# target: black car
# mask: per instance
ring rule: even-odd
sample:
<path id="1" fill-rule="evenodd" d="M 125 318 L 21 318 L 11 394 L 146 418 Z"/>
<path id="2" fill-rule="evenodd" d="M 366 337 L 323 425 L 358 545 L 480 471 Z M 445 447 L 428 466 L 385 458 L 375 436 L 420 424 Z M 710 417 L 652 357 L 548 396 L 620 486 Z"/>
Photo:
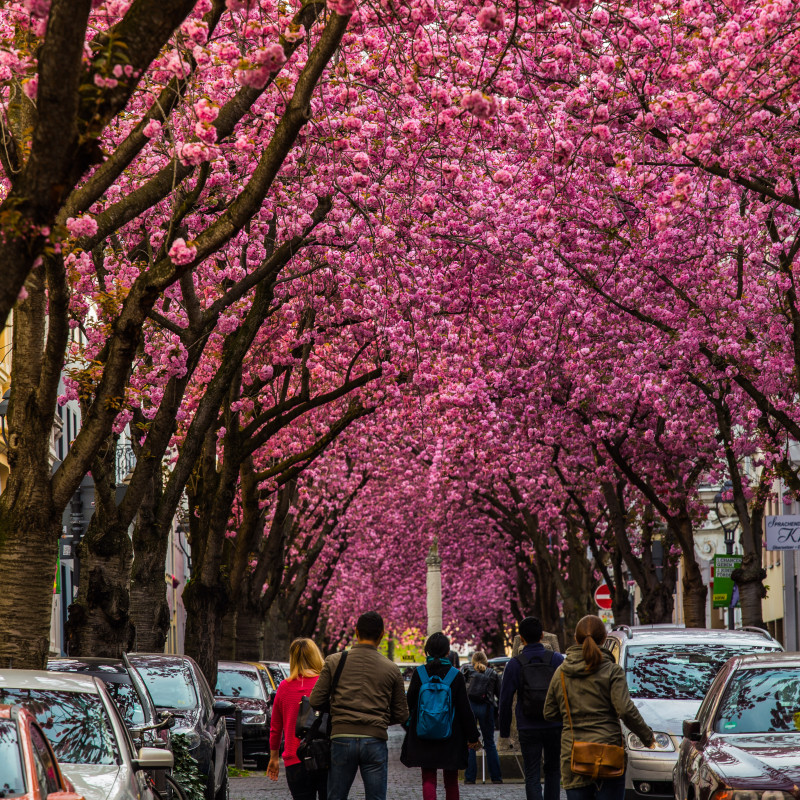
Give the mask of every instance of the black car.
<path id="1" fill-rule="evenodd" d="M 257 769 L 266 769 L 269 759 L 269 735 L 272 703 L 274 695 L 269 688 L 271 684 L 267 668 L 260 663 L 252 662 L 232 662 L 220 661 L 218 667 L 215 697 L 233 702 L 242 712 L 242 749 L 244 758 L 256 760 Z M 235 717 L 227 716 L 226 722 L 231 740 L 231 753 L 233 753 L 233 743 L 235 732 Z"/>
<path id="2" fill-rule="evenodd" d="M 176 722 L 172 734 L 185 736 L 190 755 L 197 760 L 201 773 L 206 776 L 205 800 L 226 800 L 228 792 L 227 763 L 229 739 L 224 720 L 225 715 L 234 713 L 235 707 L 231 702 L 215 701 L 208 684 L 198 665 L 190 657 L 173 655 L 132 653 L 128 655 L 128 660 L 142 677 L 158 710 L 166 710 L 175 716 Z"/>
<path id="3" fill-rule="evenodd" d="M 673 775 L 675 800 L 744 800 L 768 797 L 772 800 L 786 800 L 797 796 L 800 772 L 800 653 L 770 653 L 735 657 L 727 662 L 709 688 L 695 719 L 683 722 L 683 738 Z"/>

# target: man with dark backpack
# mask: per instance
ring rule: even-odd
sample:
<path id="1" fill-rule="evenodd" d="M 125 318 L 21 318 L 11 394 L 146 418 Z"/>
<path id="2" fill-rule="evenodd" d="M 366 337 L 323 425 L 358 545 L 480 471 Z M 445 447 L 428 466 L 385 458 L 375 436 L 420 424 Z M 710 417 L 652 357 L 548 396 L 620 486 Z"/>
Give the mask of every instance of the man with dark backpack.
<path id="1" fill-rule="evenodd" d="M 509 738 L 514 700 L 516 695 L 516 719 L 525 772 L 526 800 L 558 800 L 560 795 L 560 751 L 561 723 L 545 721 L 543 714 L 544 703 L 553 674 L 564 659 L 560 653 L 548 651 L 541 642 L 543 631 L 540 621 L 534 617 L 526 617 L 519 625 L 519 633 L 523 646 L 520 654 L 509 661 L 504 671 L 500 697 L 499 728 L 501 738 Z M 544 768 L 545 787 L 543 796 L 541 784 L 542 764 Z"/>

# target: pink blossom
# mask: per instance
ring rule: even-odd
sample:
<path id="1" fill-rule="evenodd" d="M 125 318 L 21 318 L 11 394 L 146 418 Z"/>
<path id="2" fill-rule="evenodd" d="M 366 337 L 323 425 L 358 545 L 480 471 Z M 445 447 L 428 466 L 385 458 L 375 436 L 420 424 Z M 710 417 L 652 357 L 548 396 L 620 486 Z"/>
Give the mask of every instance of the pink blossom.
<path id="1" fill-rule="evenodd" d="M 190 263 L 196 258 L 197 252 L 196 246 L 187 244 L 183 238 L 176 238 L 168 252 L 170 259 L 177 265 L 185 265 Z"/>
<path id="2" fill-rule="evenodd" d="M 327 0 L 327 7 L 337 14 L 347 16 L 354 14 L 357 8 L 357 0 Z"/>
<path id="3" fill-rule="evenodd" d="M 492 32 L 502 29 L 505 23 L 505 14 L 502 8 L 498 9 L 493 3 L 488 3 L 478 12 L 477 19 L 478 23 L 483 30 Z"/>
<path id="4" fill-rule="evenodd" d="M 67 229 L 71 237 L 78 238 L 88 236 L 92 236 L 97 233 L 98 227 L 96 220 L 92 217 L 86 215 L 75 218 L 69 218 L 66 223 Z"/>

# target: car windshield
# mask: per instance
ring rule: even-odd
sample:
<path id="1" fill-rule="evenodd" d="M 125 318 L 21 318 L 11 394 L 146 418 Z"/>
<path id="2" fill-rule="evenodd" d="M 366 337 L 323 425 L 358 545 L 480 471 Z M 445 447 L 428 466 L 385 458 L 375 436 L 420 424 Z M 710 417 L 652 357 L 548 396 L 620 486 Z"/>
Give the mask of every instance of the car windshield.
<path id="1" fill-rule="evenodd" d="M 64 763 L 110 765 L 119 763 L 115 737 L 100 696 L 86 692 L 74 692 L 33 689 L 20 689 L 2 688 L 0 692 L 0 702 L 22 705 L 36 717 L 39 724 L 55 750 L 58 761 Z"/>
<path id="2" fill-rule="evenodd" d="M 0 719 L 0 798 L 10 798 L 22 795 L 26 792 L 20 756 L 17 726 L 12 720 Z"/>
<path id="3" fill-rule="evenodd" d="M 629 691 L 632 697 L 647 699 L 690 700 L 702 700 L 716 674 L 729 658 L 746 653 L 765 652 L 775 649 L 766 646 L 722 645 L 699 642 L 695 644 L 677 644 L 628 646 L 626 653 L 626 672 Z"/>
<path id="4" fill-rule="evenodd" d="M 105 686 L 118 708 L 127 726 L 138 725 L 143 725 L 146 721 L 144 711 L 139 697 L 134 687 L 130 684 L 115 682 L 105 682 Z"/>
<path id="5" fill-rule="evenodd" d="M 225 668 L 218 670 L 215 694 L 219 696 L 237 698 L 265 699 L 264 688 L 255 671 Z"/>
<path id="6" fill-rule="evenodd" d="M 773 666 L 768 669 L 748 669 L 737 672 L 729 684 L 718 713 L 715 729 L 718 733 L 728 734 L 741 733 L 780 733 L 800 731 L 800 667 L 780 668 Z"/>
<path id="7" fill-rule="evenodd" d="M 155 706 L 160 708 L 181 709 L 194 709 L 198 707 L 198 699 L 188 665 L 181 662 L 171 662 L 162 664 L 149 664 L 137 663 L 136 668 L 147 686 Z"/>

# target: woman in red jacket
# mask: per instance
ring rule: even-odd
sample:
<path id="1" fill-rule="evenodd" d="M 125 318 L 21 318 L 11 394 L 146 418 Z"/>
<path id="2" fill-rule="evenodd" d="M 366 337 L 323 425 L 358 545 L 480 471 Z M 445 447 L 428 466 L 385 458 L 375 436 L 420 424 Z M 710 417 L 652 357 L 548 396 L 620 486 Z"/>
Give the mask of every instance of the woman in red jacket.
<path id="1" fill-rule="evenodd" d="M 325 661 L 318 647 L 310 638 L 297 638 L 290 644 L 290 677 L 281 682 L 276 693 L 272 709 L 270 733 L 270 759 L 267 772 L 270 779 L 277 782 L 279 775 L 279 751 L 282 735 L 284 740 L 283 757 L 289 789 L 293 800 L 327 800 L 327 770 L 312 772 L 307 771 L 297 756 L 297 751 L 300 741 L 294 734 L 301 697 L 310 695 Z"/>

